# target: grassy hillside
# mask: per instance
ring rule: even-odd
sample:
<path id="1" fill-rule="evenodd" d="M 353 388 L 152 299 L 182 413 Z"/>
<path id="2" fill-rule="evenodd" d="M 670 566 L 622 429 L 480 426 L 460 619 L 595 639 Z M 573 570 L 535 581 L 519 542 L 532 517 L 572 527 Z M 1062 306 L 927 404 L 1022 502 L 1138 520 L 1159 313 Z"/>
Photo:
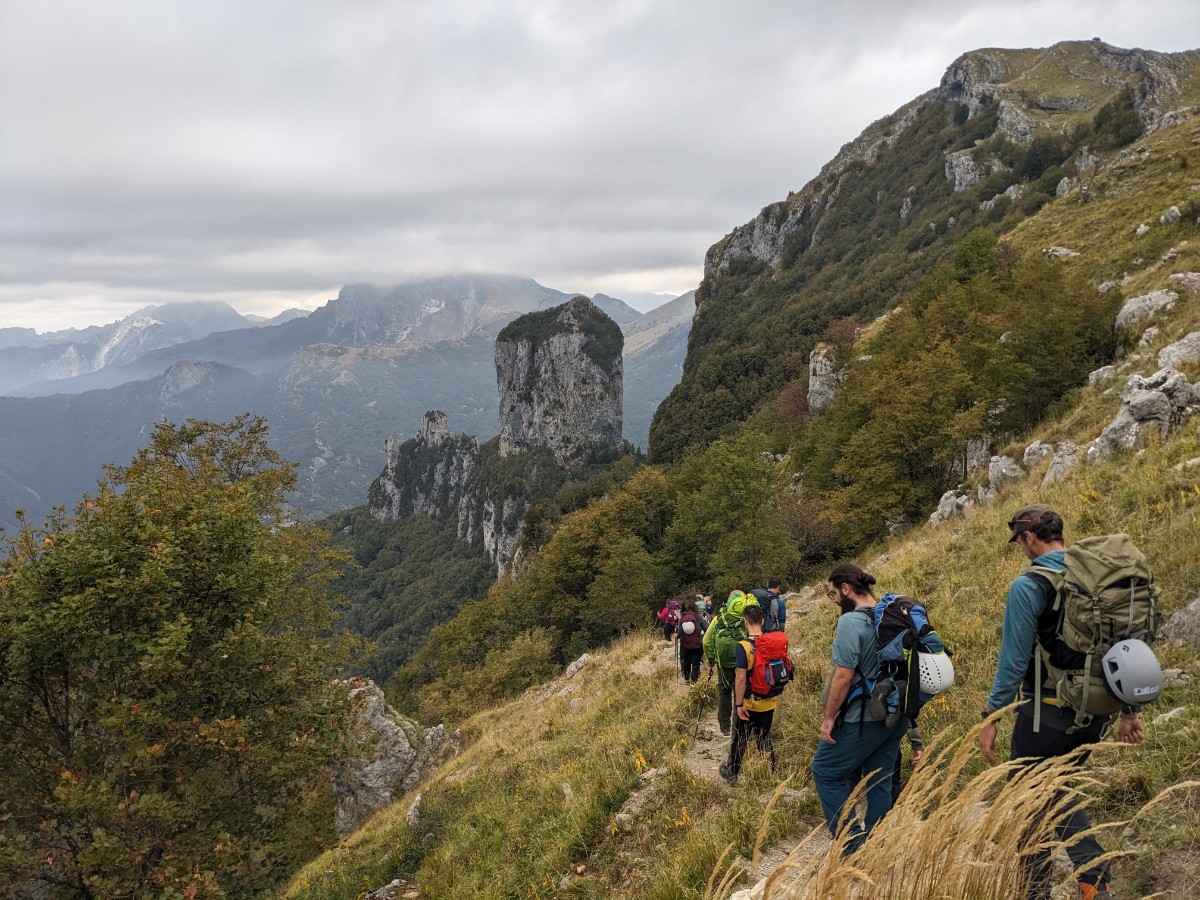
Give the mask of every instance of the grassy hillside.
<path id="1" fill-rule="evenodd" d="M 470 689 L 444 670 L 420 703 L 423 715 L 437 714 L 439 694 L 462 716 L 468 749 L 416 797 L 407 797 L 294 878 L 285 896 L 301 898 L 349 897 L 399 878 L 435 897 L 542 896 L 700 898 L 753 879 L 736 868 L 722 881 L 730 860 L 740 856 L 760 876 L 813 829 L 818 811 L 808 785 L 834 613 L 813 589 L 794 599 L 789 634 L 798 653 L 797 682 L 783 698 L 774 729 L 781 767 L 773 776 L 759 759 L 735 792 L 711 775 L 714 747 L 710 688 L 683 689 L 670 659 L 647 632 L 635 632 L 595 656 L 575 677 L 537 686 L 536 675 L 554 661 L 529 630 L 468 679 L 488 708 L 471 716 Z M 936 624 L 956 652 L 957 687 L 922 711 L 922 726 L 944 744 L 971 734 L 994 672 L 1004 591 L 1023 561 L 1007 543 L 1004 523 L 1017 506 L 1040 499 L 1064 513 L 1068 541 L 1090 534 L 1125 530 L 1144 549 L 1157 575 L 1166 615 L 1184 607 L 1200 586 L 1200 492 L 1192 460 L 1200 457 L 1200 435 L 1194 418 L 1165 441 L 1080 470 L 1042 491 L 1038 467 L 971 518 L 871 546 L 858 556 L 884 587 L 926 597 Z M 564 608 L 591 608 L 590 623 L 637 573 L 654 573 L 662 584 L 728 586 L 757 579 L 787 559 L 746 551 L 747 538 L 782 524 L 798 542 L 822 540 L 810 500 L 788 479 L 763 477 L 777 494 L 752 517 L 730 505 L 743 487 L 735 459 L 760 461 L 761 446 L 747 438 L 723 442 L 669 470 L 644 468 L 632 483 L 564 521 L 514 582 L 495 597 L 527 627 Z M 1120 281 L 1109 300 L 1168 286 L 1168 274 L 1199 269 L 1195 195 L 1200 188 L 1197 119 L 1154 132 L 1104 159 L 1088 182 L 1090 200 L 1082 203 L 1078 189 L 1016 224 L 1002 243 L 1016 259 L 1063 245 L 1080 255 L 1052 261 L 1072 282 Z M 1106 828 L 1102 841 L 1111 849 L 1132 854 L 1119 863 L 1118 887 L 1124 897 L 1171 889 L 1186 897 L 1200 890 L 1200 821 L 1193 787 L 1153 804 L 1160 791 L 1200 779 L 1200 665 L 1195 649 L 1162 646 L 1163 667 L 1182 671 L 1147 715 L 1148 740 L 1140 747 L 1111 747 L 1095 755 L 1082 788 L 1098 820 L 1131 825 Z M 1012 424 L 994 451 L 1017 454 L 1034 439 L 1088 443 L 1114 415 L 1120 402 L 1115 390 L 1078 384 L 1025 431 Z M 1149 345 L 1124 351 L 1119 375 L 1154 372 L 1157 349 L 1200 327 L 1200 303 L 1186 295 Z M 953 786 L 986 772 L 970 744 L 927 776 Z M 491 676 L 499 671 L 516 679 L 533 671 L 535 685 L 514 701 Z M 978 888 L 949 874 L 938 889 L 947 898 L 980 897 Z M 1031 294 L 1028 307 L 1012 314 L 1037 319 L 1056 298 Z M 1011 835 L 995 834 L 989 846 L 994 859 L 1012 858 Z M 975 815 L 965 804 L 946 804 L 930 817 Z M 1183 213 L 1175 225 L 1158 222 L 1172 204 Z M 770 415 L 753 420 L 789 440 Z M 548 606 L 523 593 L 526 574 Z M 890 322 L 874 329 L 871 341 L 888 340 Z M 865 874 L 884 883 L 889 873 L 874 869 Z M 625 545 L 618 540 L 632 528 L 638 540 Z M 807 858 L 824 858 L 818 843 Z M 1200 380 L 1200 365 L 1184 371 Z M 826 870 L 818 878 L 846 877 Z"/>
<path id="2" fill-rule="evenodd" d="M 650 636 L 629 637 L 598 656 L 576 675 L 467 720 L 463 728 L 470 748 L 422 791 L 412 825 L 406 821 L 415 798 L 407 797 L 293 879 L 288 898 L 344 898 L 400 877 L 437 897 L 576 896 L 701 897 L 725 846 L 750 859 L 772 790 L 787 776 L 794 791 L 807 785 L 835 611 L 811 593 L 793 602 L 789 636 L 800 651 L 797 684 L 785 694 L 775 721 L 781 767 L 775 778 L 759 760 L 737 791 L 695 773 L 688 762 L 699 704 L 705 730 L 711 730 L 712 711 L 703 684 L 686 692 Z M 1200 496 L 1193 470 L 1178 471 L 1175 464 L 1200 456 L 1200 439 L 1192 427 L 1161 446 L 1090 468 L 1039 495 L 1036 473 L 972 519 L 877 548 L 881 555 L 866 563 L 884 588 L 926 596 L 936 624 L 956 652 L 956 689 L 924 709 L 921 722 L 928 735 L 960 736 L 975 724 L 995 666 L 1003 592 L 1022 564 L 1003 524 L 1017 505 L 1037 498 L 1058 506 L 1068 522 L 1068 537 L 1124 529 L 1145 549 L 1161 582 L 1164 611 L 1179 610 L 1200 583 Z M 1162 725 L 1149 724 L 1146 744 L 1098 754 L 1087 794 L 1101 819 L 1126 819 L 1165 786 L 1200 776 L 1200 677 L 1170 687 L 1146 718 L 1182 706 L 1184 715 Z M 1138 855 L 1121 866 L 1121 884 L 1133 897 L 1152 890 L 1184 862 L 1195 866 L 1200 819 L 1194 807 L 1181 802 L 1150 809 L 1132 829 L 1114 832 Z M 810 795 L 774 805 L 763 846 L 790 848 L 808 832 L 818 811 Z M 1050 430 L 1086 438 L 1116 402 L 1089 388 L 1073 425 L 1057 421 Z M 1163 665 L 1197 672 L 1196 652 L 1166 646 Z M 630 797 L 638 797 L 633 814 L 617 818 Z M 968 774 L 983 771 L 983 762 L 972 754 Z M 667 770 L 645 782 L 639 774 L 659 767 Z"/>

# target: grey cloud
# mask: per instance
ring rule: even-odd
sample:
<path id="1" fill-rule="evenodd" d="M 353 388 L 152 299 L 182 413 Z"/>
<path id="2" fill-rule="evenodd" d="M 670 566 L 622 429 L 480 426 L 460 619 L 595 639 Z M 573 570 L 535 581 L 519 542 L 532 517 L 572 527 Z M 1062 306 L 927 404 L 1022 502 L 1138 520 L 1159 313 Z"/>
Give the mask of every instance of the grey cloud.
<path id="1" fill-rule="evenodd" d="M 958 54 L 985 45 L 1034 46 L 1098 33 L 1114 43 L 1181 50 L 1180 38 L 1200 33 L 1200 10 L 1189 0 L 1108 3 L 1015 0 L 964 5 L 956 1 L 732 4 L 715 0 L 565 4 L 539 0 L 447 0 L 443 2 L 268 0 L 251 4 L 64 0 L 10 0 L 0 8 L 0 111 L 7 133 L 0 147 L 0 324 L 86 325 L 68 312 L 76 300 L 91 314 L 107 296 L 115 310 L 146 294 L 248 296 L 278 292 L 278 303 L 346 281 L 386 281 L 456 270 L 507 271 L 620 293 L 619 276 L 640 293 L 658 276 L 671 294 L 696 286 L 706 246 L 803 182 L 868 123 L 931 87 Z M 26 298 L 42 299 L 36 309 L 61 308 L 64 318 L 38 321 Z"/>

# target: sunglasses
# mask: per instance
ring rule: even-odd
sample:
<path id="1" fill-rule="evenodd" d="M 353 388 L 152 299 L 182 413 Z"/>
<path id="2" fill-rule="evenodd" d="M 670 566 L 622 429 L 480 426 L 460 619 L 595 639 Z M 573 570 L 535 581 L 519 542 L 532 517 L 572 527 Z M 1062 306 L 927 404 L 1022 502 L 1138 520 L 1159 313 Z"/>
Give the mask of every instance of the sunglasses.
<path id="1" fill-rule="evenodd" d="M 839 596 L 839 592 L 835 589 L 831 588 L 827 588 L 826 593 L 827 598 L 831 599 L 831 600 L 835 599 Z"/>

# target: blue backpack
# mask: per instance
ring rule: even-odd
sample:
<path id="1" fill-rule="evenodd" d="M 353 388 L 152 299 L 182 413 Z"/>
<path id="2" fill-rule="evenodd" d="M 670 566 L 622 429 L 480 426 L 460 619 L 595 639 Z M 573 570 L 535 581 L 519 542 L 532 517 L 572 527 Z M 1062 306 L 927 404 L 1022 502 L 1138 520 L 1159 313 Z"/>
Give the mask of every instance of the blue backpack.
<path id="1" fill-rule="evenodd" d="M 883 722 L 891 728 L 902 714 L 914 723 L 921 706 L 932 697 L 920 691 L 919 654 L 946 653 L 946 647 L 938 634 L 931 627 L 926 609 L 920 601 L 910 596 L 888 593 L 872 609 L 864 609 L 871 617 L 880 659 L 879 672 L 873 680 L 862 676 L 849 694 L 844 709 L 855 699 L 867 705 L 867 718 Z"/>

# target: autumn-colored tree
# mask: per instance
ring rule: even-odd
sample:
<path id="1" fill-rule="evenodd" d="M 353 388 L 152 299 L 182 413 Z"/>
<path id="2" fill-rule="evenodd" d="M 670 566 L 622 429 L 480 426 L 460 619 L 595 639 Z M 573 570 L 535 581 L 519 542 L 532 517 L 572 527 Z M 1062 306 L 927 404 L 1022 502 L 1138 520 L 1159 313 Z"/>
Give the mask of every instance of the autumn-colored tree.
<path id="1" fill-rule="evenodd" d="M 23 521 L 0 566 L 0 892 L 9 897 L 19 886 L 37 896 L 102 898 L 258 895 L 333 835 L 329 780 L 324 767 L 336 752 L 346 700 L 333 681 L 345 659 L 345 641 L 328 637 L 334 609 L 326 587 L 341 563 L 318 528 L 286 520 L 284 498 L 295 482 L 295 470 L 268 447 L 265 422 L 244 415 L 231 423 L 159 424 L 149 444 L 128 467 L 115 467 L 71 517 L 61 510 L 39 529 Z"/>

